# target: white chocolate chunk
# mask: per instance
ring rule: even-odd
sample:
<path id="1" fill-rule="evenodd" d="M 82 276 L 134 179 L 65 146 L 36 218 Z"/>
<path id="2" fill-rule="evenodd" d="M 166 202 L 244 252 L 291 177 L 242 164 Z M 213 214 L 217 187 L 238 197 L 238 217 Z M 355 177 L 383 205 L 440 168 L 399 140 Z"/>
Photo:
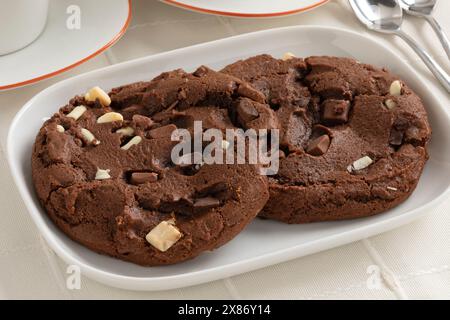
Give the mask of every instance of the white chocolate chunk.
<path id="1" fill-rule="evenodd" d="M 84 106 L 83 105 L 75 107 L 68 115 L 67 113 L 67 117 L 73 118 L 74 120 L 78 120 L 84 113 L 88 109 Z"/>
<path id="2" fill-rule="evenodd" d="M 85 94 L 85 100 L 88 101 L 94 102 L 98 99 L 100 103 L 104 106 L 108 106 L 111 104 L 111 100 L 107 93 L 99 87 L 97 86 L 92 88 Z"/>
<path id="3" fill-rule="evenodd" d="M 289 52 L 287 52 L 283 54 L 282 59 L 284 61 L 286 61 L 296 57 L 293 53 Z"/>
<path id="4" fill-rule="evenodd" d="M 397 188 L 388 186 L 387 189 L 393 191 L 397 191 L 398 189 Z"/>
<path id="5" fill-rule="evenodd" d="M 116 133 L 123 134 L 121 135 L 128 136 L 132 136 L 134 133 L 134 129 L 131 127 L 124 127 L 126 128 L 122 128 L 116 131 Z"/>
<path id="6" fill-rule="evenodd" d="M 101 180 L 110 179 L 111 177 L 109 173 L 111 171 L 108 169 L 102 169 L 98 168 L 96 173 L 95 178 L 97 180 Z"/>
<path id="7" fill-rule="evenodd" d="M 171 220 L 161 222 L 146 235 L 146 239 L 151 245 L 157 249 L 162 252 L 166 251 L 171 247 L 182 237 L 182 233 L 178 229 L 175 225 L 174 227 L 175 222 L 172 218 Z"/>
<path id="8" fill-rule="evenodd" d="M 88 142 L 93 144 L 96 145 L 100 144 L 100 141 L 96 139 L 94 135 L 88 130 L 82 127 L 81 132 L 83 136 Z"/>
<path id="9" fill-rule="evenodd" d="M 397 107 L 397 103 L 391 99 L 387 99 L 384 103 L 386 107 L 390 110 L 395 109 L 393 108 Z"/>
<path id="10" fill-rule="evenodd" d="M 135 136 L 126 144 L 121 147 L 121 149 L 126 150 L 130 149 L 133 145 L 135 145 L 139 144 L 142 140 L 143 139 L 139 136 Z"/>
<path id="11" fill-rule="evenodd" d="M 108 123 L 118 121 L 123 121 L 123 117 L 120 113 L 114 112 L 109 112 L 104 114 L 97 119 L 97 123 L 99 124 L 104 123 Z"/>
<path id="12" fill-rule="evenodd" d="M 57 125 L 56 128 L 57 131 L 61 133 L 64 133 L 65 131 L 64 127 L 60 125 Z"/>
<path id="13" fill-rule="evenodd" d="M 361 170 L 366 168 L 371 165 L 374 161 L 369 157 L 367 156 L 365 156 L 355 161 L 349 166 L 347 168 L 348 171 L 351 172 Z"/>
<path id="14" fill-rule="evenodd" d="M 402 85 L 400 81 L 398 80 L 396 80 L 391 83 L 389 91 L 391 96 L 399 96 L 401 95 Z"/>

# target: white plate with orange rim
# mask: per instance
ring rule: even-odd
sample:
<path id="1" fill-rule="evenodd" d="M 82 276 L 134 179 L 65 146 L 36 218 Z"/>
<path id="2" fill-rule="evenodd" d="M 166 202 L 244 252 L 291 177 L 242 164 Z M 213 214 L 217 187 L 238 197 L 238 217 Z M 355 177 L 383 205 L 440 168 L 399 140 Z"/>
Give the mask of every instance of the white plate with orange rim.
<path id="1" fill-rule="evenodd" d="M 59 74 L 77 66 L 106 50 L 116 42 L 125 32 L 131 19 L 131 0 L 50 0 L 47 23 L 42 33 L 36 40 L 26 47 L 20 50 L 0 57 L 0 90 L 12 89 L 37 82 Z"/>
<path id="2" fill-rule="evenodd" d="M 31 99 L 17 114 L 10 127 L 7 144 L 7 156 L 12 175 L 31 217 L 51 248 L 67 263 L 79 266 L 83 275 L 111 286 L 135 290 L 161 290 L 185 287 L 232 276 L 331 248 L 387 231 L 412 221 L 428 213 L 434 207 L 447 198 L 450 192 L 450 112 L 436 98 L 424 79 L 394 52 L 371 38 L 357 33 L 336 28 L 313 26 L 295 26 L 246 34 L 162 53 L 106 67 L 62 81 L 44 90 Z M 279 57 L 289 51 L 300 57 L 316 55 L 346 56 L 381 67 L 385 67 L 397 74 L 422 98 L 427 109 L 433 132 L 433 138 L 429 146 L 430 158 L 416 189 L 409 199 L 400 205 L 382 214 L 353 220 L 296 225 L 289 225 L 274 221 L 256 219 L 232 241 L 212 252 L 203 254 L 192 260 L 176 265 L 146 268 L 96 253 L 71 240 L 54 225 L 41 206 L 35 194 L 31 174 L 31 152 L 36 135 L 42 125 L 43 119 L 54 113 L 72 97 L 98 85 L 106 90 L 128 83 L 150 79 L 165 71 L 181 68 L 191 72 L 200 65 L 206 65 L 217 70 L 237 60 L 264 53 Z"/>
<path id="3" fill-rule="evenodd" d="M 310 10 L 324 4 L 330 0 L 245 0 L 167 0 L 161 0 L 165 3 L 189 10 L 208 14 L 212 14 L 226 16 L 246 18 L 261 18 L 285 16 Z"/>

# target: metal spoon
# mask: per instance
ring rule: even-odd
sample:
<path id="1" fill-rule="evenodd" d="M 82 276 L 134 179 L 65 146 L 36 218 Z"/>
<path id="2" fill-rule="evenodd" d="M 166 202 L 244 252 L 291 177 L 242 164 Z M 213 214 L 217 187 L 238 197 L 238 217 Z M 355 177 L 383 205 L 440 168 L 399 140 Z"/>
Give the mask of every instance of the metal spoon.
<path id="1" fill-rule="evenodd" d="M 441 83 L 446 90 L 450 93 L 450 77 L 436 62 L 427 52 L 418 45 L 416 41 L 401 30 L 402 18 L 402 9 L 396 0 L 349 0 L 350 4 L 359 20 L 371 30 L 384 33 L 395 34 L 400 37 L 416 52 L 431 71 Z"/>
<path id="2" fill-rule="evenodd" d="M 449 59 L 450 59 L 450 42 L 443 30 L 436 20 L 431 14 L 433 10 L 437 0 L 400 0 L 400 5 L 407 13 L 412 15 L 421 17 L 425 19 L 431 25 L 438 37 Z"/>

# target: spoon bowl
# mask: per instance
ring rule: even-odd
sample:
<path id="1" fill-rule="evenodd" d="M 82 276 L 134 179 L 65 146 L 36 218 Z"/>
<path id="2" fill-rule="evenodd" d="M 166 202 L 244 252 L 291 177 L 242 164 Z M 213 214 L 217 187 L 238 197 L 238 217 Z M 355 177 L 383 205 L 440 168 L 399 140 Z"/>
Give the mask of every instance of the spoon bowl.
<path id="1" fill-rule="evenodd" d="M 395 33 L 400 30 L 403 19 L 402 9 L 397 1 L 393 0 L 384 0 L 380 1 L 366 0 L 349 0 L 350 5 L 360 21 L 372 30 L 385 33 Z"/>
<path id="2" fill-rule="evenodd" d="M 409 14 L 418 16 L 429 15 L 431 14 L 435 6 L 436 2 L 436 0 L 400 0 L 400 6 Z"/>

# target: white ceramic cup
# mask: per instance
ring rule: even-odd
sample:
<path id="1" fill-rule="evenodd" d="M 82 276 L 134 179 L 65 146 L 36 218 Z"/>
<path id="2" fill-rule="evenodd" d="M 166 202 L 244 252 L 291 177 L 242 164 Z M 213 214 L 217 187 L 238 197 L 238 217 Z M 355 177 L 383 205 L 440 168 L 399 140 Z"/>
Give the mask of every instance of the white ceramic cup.
<path id="1" fill-rule="evenodd" d="M 47 20 L 48 8 L 48 4 L 49 0 L 0 0 L 0 55 L 4 55 L 21 49 L 33 42 L 40 35 L 44 28 Z"/>

